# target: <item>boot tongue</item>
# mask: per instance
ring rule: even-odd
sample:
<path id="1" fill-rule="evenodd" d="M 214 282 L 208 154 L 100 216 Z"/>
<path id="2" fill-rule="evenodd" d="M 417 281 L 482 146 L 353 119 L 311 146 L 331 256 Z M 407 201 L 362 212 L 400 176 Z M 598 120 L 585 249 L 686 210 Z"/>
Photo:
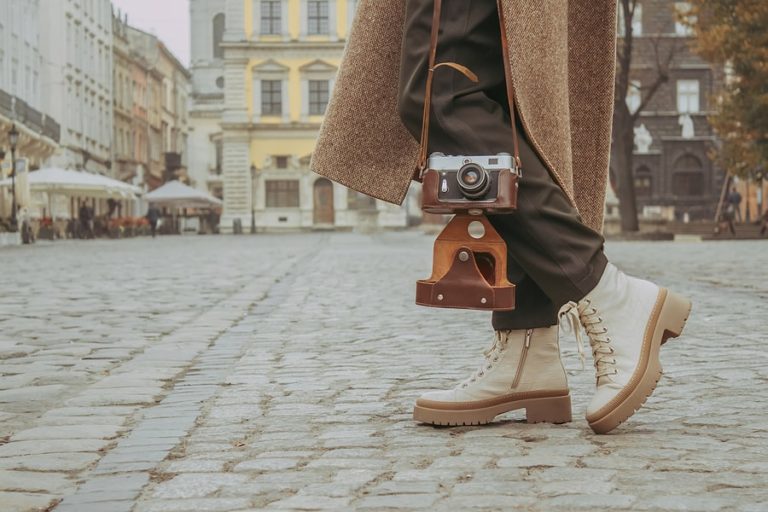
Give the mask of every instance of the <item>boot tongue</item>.
<path id="1" fill-rule="evenodd" d="M 608 263 L 600 280 L 593 290 L 586 295 L 585 299 L 589 299 L 592 304 L 599 308 L 607 306 L 616 301 L 616 294 L 623 289 L 622 281 L 625 279 L 622 273 L 612 263 Z"/>

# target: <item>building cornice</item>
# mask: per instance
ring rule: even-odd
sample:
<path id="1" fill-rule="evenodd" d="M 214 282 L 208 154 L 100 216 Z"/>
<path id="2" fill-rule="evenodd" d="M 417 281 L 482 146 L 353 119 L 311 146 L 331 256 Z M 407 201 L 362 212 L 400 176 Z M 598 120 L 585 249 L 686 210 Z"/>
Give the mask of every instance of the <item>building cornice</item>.
<path id="1" fill-rule="evenodd" d="M 295 39 L 287 41 L 256 41 L 252 40 L 222 43 L 222 47 L 226 50 L 267 50 L 271 51 L 280 50 L 298 50 L 302 51 L 311 50 L 326 50 L 343 51 L 346 44 L 346 40 L 332 41 L 304 41 Z M 229 59 L 227 58 L 225 50 L 225 60 Z"/>

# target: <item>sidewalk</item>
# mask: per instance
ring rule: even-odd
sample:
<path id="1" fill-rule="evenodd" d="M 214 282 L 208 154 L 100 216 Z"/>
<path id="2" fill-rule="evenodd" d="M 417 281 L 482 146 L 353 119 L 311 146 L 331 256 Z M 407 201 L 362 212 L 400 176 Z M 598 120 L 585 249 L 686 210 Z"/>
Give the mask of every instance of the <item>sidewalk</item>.
<path id="1" fill-rule="evenodd" d="M 582 418 L 595 380 L 590 366 L 582 372 L 571 335 L 561 340 L 574 400 L 574 422 L 564 425 L 526 425 L 514 412 L 490 427 L 437 428 L 414 424 L 410 418 L 412 402 L 424 390 L 450 386 L 473 370 L 491 339 L 487 313 L 423 309 L 412 305 L 414 281 L 429 274 L 432 238 L 412 232 L 367 236 L 340 234 L 110 241 L 0 253 L 0 267 L 6 271 L 0 308 L 0 436 L 10 436 L 0 447 L 0 510 L 36 510 L 58 502 L 57 511 L 90 511 L 403 510 L 765 510 L 768 506 L 768 412 L 765 307 L 768 284 L 741 268 L 762 258 L 764 243 L 612 243 L 608 255 L 622 267 L 691 295 L 695 307 L 685 335 L 663 349 L 665 376 L 647 406 L 610 436 L 595 436 Z"/>

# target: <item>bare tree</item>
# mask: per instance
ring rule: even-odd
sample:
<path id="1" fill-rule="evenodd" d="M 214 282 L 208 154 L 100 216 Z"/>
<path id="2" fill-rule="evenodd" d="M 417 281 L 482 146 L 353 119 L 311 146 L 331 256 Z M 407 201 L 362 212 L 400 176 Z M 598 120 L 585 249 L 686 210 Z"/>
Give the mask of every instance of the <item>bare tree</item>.
<path id="1" fill-rule="evenodd" d="M 633 21 L 638 0 L 619 0 L 619 24 L 620 32 L 617 50 L 617 60 L 611 158 L 615 175 L 622 232 L 637 232 L 639 227 L 633 171 L 634 127 L 642 112 L 662 86 L 670 80 L 669 69 L 676 51 L 676 42 L 673 38 L 663 58 L 661 54 L 662 38 L 658 36 L 650 40 L 655 54 L 655 77 L 651 82 L 640 87 L 640 103 L 634 111 L 630 110 L 626 100 L 630 87 L 634 87 L 631 83 L 631 68 L 635 43 L 633 31 Z"/>

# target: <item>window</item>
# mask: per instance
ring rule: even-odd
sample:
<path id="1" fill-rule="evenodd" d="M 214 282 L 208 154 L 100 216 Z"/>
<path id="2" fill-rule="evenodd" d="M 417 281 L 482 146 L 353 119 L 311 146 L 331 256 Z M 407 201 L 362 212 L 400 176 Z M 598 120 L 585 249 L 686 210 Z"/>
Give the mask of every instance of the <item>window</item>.
<path id="1" fill-rule="evenodd" d="M 642 5 L 638 2 L 635 6 L 631 21 L 632 32 L 633 36 L 642 35 Z M 626 36 L 626 30 L 624 16 L 623 4 L 619 1 L 618 8 L 618 35 L 622 37 Z"/>
<path id="2" fill-rule="evenodd" d="M 329 33 L 329 5 L 328 0 L 308 0 L 307 5 L 308 9 L 307 16 L 307 26 L 309 35 L 324 35 Z"/>
<path id="3" fill-rule="evenodd" d="M 213 58 L 223 58 L 223 51 L 222 44 L 225 27 L 225 16 L 222 12 L 214 16 L 212 24 L 213 24 Z"/>
<path id="4" fill-rule="evenodd" d="M 223 145 L 222 141 L 217 141 L 214 146 L 215 152 L 215 175 L 222 175 L 223 163 Z"/>
<path id="5" fill-rule="evenodd" d="M 699 92 L 700 84 L 698 80 L 677 80 L 677 108 L 680 113 L 696 113 L 700 111 L 700 105 Z"/>
<path id="6" fill-rule="evenodd" d="M 650 197 L 652 194 L 652 177 L 650 169 L 644 166 L 636 170 L 634 182 L 636 195 L 639 197 Z"/>
<path id="7" fill-rule="evenodd" d="M 261 0 L 261 10 L 260 14 L 261 18 L 261 33 L 267 35 L 277 35 L 281 33 L 282 23 L 282 17 L 281 13 L 282 7 L 282 0 Z"/>
<path id="8" fill-rule="evenodd" d="M 265 182 L 266 190 L 266 207 L 299 207 L 299 180 L 269 180 Z"/>
<path id="9" fill-rule="evenodd" d="M 309 115 L 324 115 L 329 99 L 329 80 L 309 80 Z"/>
<path id="10" fill-rule="evenodd" d="M 675 34 L 682 36 L 692 36 L 694 32 L 692 25 L 697 21 L 695 16 L 690 15 L 691 10 L 692 8 L 690 2 L 675 2 Z"/>
<path id="11" fill-rule="evenodd" d="M 282 80 L 261 80 L 261 111 L 262 115 L 282 115 Z"/>
<path id="12" fill-rule="evenodd" d="M 287 169 L 288 167 L 288 163 L 289 157 L 287 156 L 276 156 L 275 159 L 275 164 L 276 168 L 281 169 Z"/>

